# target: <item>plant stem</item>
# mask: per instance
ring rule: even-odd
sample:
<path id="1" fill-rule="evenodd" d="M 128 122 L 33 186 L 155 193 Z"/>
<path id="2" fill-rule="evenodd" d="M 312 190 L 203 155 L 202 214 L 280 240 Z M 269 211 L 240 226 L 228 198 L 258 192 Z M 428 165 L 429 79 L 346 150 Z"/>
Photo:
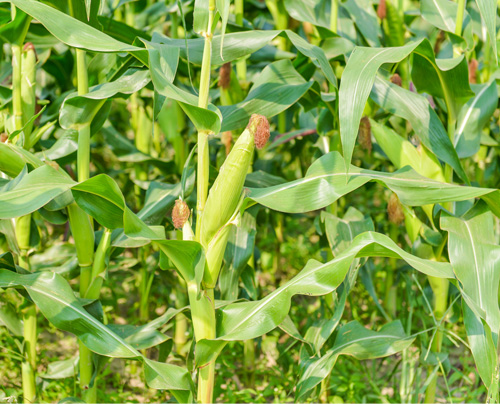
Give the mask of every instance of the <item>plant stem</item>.
<path id="1" fill-rule="evenodd" d="M 91 221 L 87 214 L 81 210 L 79 206 L 74 203 L 68 207 L 71 229 L 75 242 L 80 268 L 80 296 L 86 296 L 87 290 L 91 284 L 94 249 L 94 235 Z M 79 350 L 80 386 L 82 390 L 82 397 L 85 402 L 90 403 L 95 403 L 97 395 L 96 384 L 90 386 L 93 373 L 93 353 L 79 340 Z M 84 181 L 89 178 L 90 168 L 90 123 L 78 130 L 77 169 L 78 181 Z M 77 64 L 78 95 L 85 95 L 88 91 L 88 76 L 86 62 L 86 51 L 76 48 Z"/>
<path id="2" fill-rule="evenodd" d="M 266 0 L 266 4 L 273 18 L 277 30 L 286 30 L 288 27 L 288 20 L 289 20 L 287 12 L 285 8 L 283 0 Z M 286 132 L 287 121 L 286 116 L 286 111 L 284 111 L 278 115 L 278 131 L 281 135 Z M 287 40 L 285 37 L 277 36 L 278 44 L 278 49 L 282 51 L 288 51 L 288 45 Z"/>
<path id="3" fill-rule="evenodd" d="M 204 131 L 198 131 L 198 140 L 197 185 L 197 207 L 196 230 L 196 237 L 199 241 L 201 221 L 208 193 L 209 177 L 209 158 L 208 133 Z M 211 67 L 212 43 L 213 34 L 212 27 L 215 15 L 215 0 L 209 0 L 209 14 L 207 30 L 205 36 L 203 56 L 200 81 L 199 92 L 198 106 L 206 109 L 208 105 Z"/>
<path id="4" fill-rule="evenodd" d="M 288 15 L 285 8 L 283 0 L 266 0 L 265 3 L 273 18 L 277 30 L 286 30 L 288 27 Z M 276 39 L 278 39 L 278 48 L 283 51 L 288 51 L 287 41 L 285 37 L 280 36 Z"/>
<path id="5" fill-rule="evenodd" d="M 437 321 L 441 320 L 447 308 L 449 283 L 448 279 L 436 278 L 430 276 L 428 277 L 434 294 L 434 315 Z M 436 373 L 433 377 L 425 392 L 424 403 L 432 403 L 436 402 L 435 398 L 436 394 L 438 374 Z M 431 346 L 431 351 L 437 353 L 441 352 L 443 336 L 443 330 L 437 330 Z M 433 368 L 431 365 L 428 372 L 432 372 Z"/>
<path id="6" fill-rule="evenodd" d="M 21 55 L 22 53 L 20 45 L 12 45 L 11 50 L 12 48 L 12 102 L 14 122 L 14 129 L 18 130 L 22 129 L 23 125 L 22 100 L 21 86 L 22 80 L 22 72 Z"/>
<path id="7" fill-rule="evenodd" d="M 31 137 L 33 127 L 33 123 L 28 124 L 28 122 L 35 113 L 36 105 L 36 57 L 34 45 L 28 42 L 24 47 L 21 56 L 21 89 L 22 117 L 23 125 L 27 126 L 23 129 L 24 135 L 24 141 L 23 148 L 29 150 L 33 144 L 34 141 Z"/>
<path id="8" fill-rule="evenodd" d="M 25 310 L 23 314 L 23 318 L 24 326 L 23 331 L 25 360 L 22 365 L 23 399 L 25 403 L 30 403 L 35 402 L 36 396 L 36 385 L 35 380 L 36 358 L 37 324 L 36 311 L 36 307 L 34 304 L 30 304 Z"/>
<path id="9" fill-rule="evenodd" d="M 23 330 L 25 359 L 22 364 L 22 376 L 23 396 L 24 402 L 34 402 L 36 398 L 36 380 L 35 376 L 36 362 L 36 349 L 37 331 L 36 308 L 34 304 L 30 303 L 23 314 L 24 326 Z M 24 123 L 22 96 L 22 53 L 20 45 L 12 45 L 12 98 L 14 122 L 14 130 L 21 130 Z M 30 247 L 31 225 L 31 214 L 16 219 L 16 236 L 17 242 L 21 251 L 18 260 L 18 264 L 22 267 L 28 270 L 30 269 L 28 253 Z"/>
<path id="10" fill-rule="evenodd" d="M 449 285 L 448 279 L 436 278 L 428 276 L 429 282 L 434 294 L 434 306 L 433 310 L 436 320 L 440 321 L 444 315 L 447 309 Z M 455 117 L 451 108 L 451 103 L 447 101 L 448 114 L 447 129 L 448 135 L 452 143 L 454 143 L 454 137 L 456 121 Z M 438 375 L 437 372 L 426 389 L 424 401 L 426 403 L 431 403 L 435 402 L 435 398 L 437 386 L 437 379 Z M 437 330 L 430 350 L 437 353 L 441 352 L 443 337 L 443 330 Z M 453 183 L 453 171 L 450 165 L 445 165 L 445 178 L 447 183 Z M 452 213 L 453 211 L 453 205 L 451 201 L 443 206 Z M 439 260 L 441 257 L 442 250 L 440 250 L 437 255 L 436 259 Z M 433 371 L 431 367 L 429 371 Z"/>
<path id="11" fill-rule="evenodd" d="M 202 294 L 201 298 L 197 301 L 196 290 L 196 285 L 190 285 L 188 289 L 189 294 L 196 340 L 197 342 L 202 339 L 215 339 L 216 335 L 215 328 L 214 289 L 205 289 Z M 215 376 L 215 359 L 205 366 L 199 369 L 198 376 L 198 401 L 204 404 L 213 402 L 213 395 Z"/>
<path id="12" fill-rule="evenodd" d="M 462 32 L 463 20 L 465 8 L 465 0 L 458 0 L 458 7 L 457 11 L 456 20 L 455 34 L 459 36 L 461 36 Z"/>
<path id="13" fill-rule="evenodd" d="M 236 67 L 237 77 L 241 85 L 245 85 L 247 78 L 247 67 L 245 58 L 242 58 L 236 62 Z M 244 12 L 244 0 L 235 0 L 234 10 L 235 14 L 235 21 L 238 26 L 243 26 Z"/>
<path id="14" fill-rule="evenodd" d="M 330 30 L 335 33 L 337 33 L 338 25 L 338 0 L 331 0 L 331 6 L 330 25 Z"/>
<path id="15" fill-rule="evenodd" d="M 83 126 L 78 132 L 77 168 L 78 176 L 78 181 L 84 181 L 89 178 L 90 162 L 90 123 Z M 86 51 L 81 49 L 76 49 L 77 63 L 78 94 L 81 95 L 88 93 L 88 77 L 86 61 Z"/>
<path id="16" fill-rule="evenodd" d="M 202 339 L 214 339 L 216 335 L 216 327 L 213 289 L 206 289 L 201 292 L 200 300 L 198 297 L 197 284 L 188 284 L 188 293 L 196 342 Z M 208 133 L 204 131 L 198 131 L 197 191 L 196 241 L 199 241 L 201 236 L 201 224 L 208 193 L 209 179 L 209 156 Z M 198 106 L 206 109 L 208 105 L 210 84 L 213 26 L 215 15 L 215 0 L 209 0 L 208 9 L 208 18 L 207 31 L 202 34 L 205 38 L 199 90 Z M 198 401 L 202 403 L 211 403 L 213 398 L 215 361 L 214 360 L 198 371 Z M 189 237 L 186 230 L 184 236 Z"/>

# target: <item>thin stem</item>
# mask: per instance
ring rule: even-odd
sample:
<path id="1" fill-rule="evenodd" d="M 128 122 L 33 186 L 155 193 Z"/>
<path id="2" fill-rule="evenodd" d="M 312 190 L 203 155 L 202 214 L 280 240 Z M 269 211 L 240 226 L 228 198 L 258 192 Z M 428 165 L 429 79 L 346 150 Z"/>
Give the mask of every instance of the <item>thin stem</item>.
<path id="1" fill-rule="evenodd" d="M 88 216 L 83 212 L 79 206 L 74 204 L 68 207 L 72 232 L 75 242 L 80 268 L 80 295 L 85 297 L 91 283 L 92 273 L 92 266 L 94 251 L 94 236 L 91 222 Z M 82 397 L 85 402 L 90 403 L 96 402 L 97 393 L 96 382 L 91 386 L 92 378 L 94 370 L 93 361 L 93 353 L 79 340 L 79 348 L 80 386 L 82 390 Z M 78 130 L 77 169 L 79 182 L 88 180 L 90 173 L 90 123 Z M 88 75 L 86 61 L 86 51 L 76 48 L 77 64 L 78 95 L 85 95 L 88 91 Z"/>
<path id="2" fill-rule="evenodd" d="M 330 30 L 335 33 L 337 33 L 338 25 L 338 1 L 340 0 L 331 0 L 331 5 L 330 26 Z"/>
<path id="3" fill-rule="evenodd" d="M 247 70 L 246 59 L 242 58 L 236 62 L 236 67 L 237 77 L 240 82 L 244 85 L 246 82 Z M 235 14 L 235 21 L 238 26 L 243 26 L 244 12 L 244 0 L 235 0 L 234 10 Z"/>
<path id="4" fill-rule="evenodd" d="M 463 20 L 465 8 L 465 0 L 458 0 L 458 7 L 457 11 L 456 20 L 455 34 L 459 36 L 461 36 L 462 32 Z"/>
<path id="5" fill-rule="evenodd" d="M 196 237 L 199 241 L 201 225 L 201 221 L 208 193 L 209 179 L 209 158 L 208 133 L 204 131 L 198 131 L 198 151 L 197 174 L 197 207 L 196 230 Z M 209 0 L 209 14 L 207 30 L 205 34 L 204 50 L 202 64 L 199 90 L 198 107 L 206 109 L 208 105 L 209 95 L 211 66 L 212 44 L 213 35 L 212 30 L 213 21 L 215 16 L 215 0 Z"/>
<path id="6" fill-rule="evenodd" d="M 35 376 L 36 362 L 36 348 L 37 332 L 36 305 L 30 304 L 23 314 L 24 326 L 23 330 L 24 344 L 24 353 L 25 359 L 22 364 L 22 376 L 23 396 L 24 402 L 30 403 L 35 401 L 36 397 L 36 380 Z M 24 124 L 22 94 L 22 53 L 20 45 L 12 45 L 12 98 L 14 122 L 14 130 L 21 130 Z M 16 219 L 16 238 L 21 251 L 18 261 L 19 265 L 29 270 L 29 262 L 28 253 L 30 245 L 31 227 L 31 214 Z"/>
<path id="7" fill-rule="evenodd" d="M 203 339 L 213 339 L 216 337 L 215 328 L 214 289 L 206 289 L 198 304 L 193 305 L 193 300 L 190 295 L 190 299 L 193 313 L 193 324 L 195 328 L 196 341 Z M 199 370 L 198 391 L 198 401 L 204 404 L 213 402 L 213 395 L 215 376 L 215 359 Z"/>
<path id="8" fill-rule="evenodd" d="M 12 48 L 12 100 L 14 123 L 14 129 L 18 130 L 22 129 L 23 125 L 22 100 L 21 85 L 22 81 L 22 77 L 21 46 L 17 45 L 12 45 L 11 50 Z"/>
<path id="9" fill-rule="evenodd" d="M 37 356 L 36 353 L 37 331 L 36 307 L 34 304 L 30 304 L 28 308 L 25 309 L 23 316 L 24 327 L 23 328 L 24 346 L 25 360 L 22 365 L 23 398 L 25 403 L 31 403 L 35 401 L 36 395 L 36 387 L 35 378 L 36 360 Z"/>
<path id="10" fill-rule="evenodd" d="M 78 181 L 84 181 L 89 178 L 90 162 L 90 124 L 86 124 L 79 130 L 78 137 L 77 164 Z M 88 76 L 86 60 L 86 51 L 81 49 L 76 49 L 77 63 L 78 95 L 83 95 L 88 93 Z"/>
<path id="11" fill-rule="evenodd" d="M 216 327 L 213 289 L 203 290 L 199 299 L 197 284 L 188 284 L 188 293 L 196 342 L 202 339 L 214 339 L 216 335 Z M 197 200 L 196 239 L 200 241 L 201 233 L 201 222 L 208 194 L 209 178 L 209 156 L 208 133 L 204 131 L 198 131 Z M 210 82 L 213 28 L 215 15 L 215 0 L 209 0 L 208 9 L 208 19 L 207 30 L 203 34 L 205 38 L 199 92 L 198 106 L 206 109 L 208 105 Z M 202 403 L 212 403 L 215 375 L 215 359 L 207 365 L 198 371 L 198 401 Z M 184 230 L 185 237 L 191 237 Z"/>
<path id="12" fill-rule="evenodd" d="M 436 278 L 429 276 L 428 278 L 434 293 L 434 307 L 433 311 L 435 319 L 438 321 L 442 321 L 447 309 L 449 285 L 448 279 Z M 430 403 L 435 402 L 435 398 L 437 386 L 437 381 L 438 375 L 436 372 L 426 390 L 424 401 L 426 403 Z M 448 114 L 447 129 L 449 137 L 453 144 L 456 121 L 449 102 L 447 102 L 448 110 Z M 438 329 L 435 334 L 435 338 L 432 342 L 431 349 L 432 352 L 441 352 L 443 337 L 443 330 Z M 448 183 L 453 183 L 453 170 L 449 165 L 445 165 L 445 178 Z M 452 212 L 453 210 L 453 205 L 452 202 L 445 204 L 445 208 Z M 439 260 L 441 256 L 442 250 L 439 250 L 437 260 Z"/>

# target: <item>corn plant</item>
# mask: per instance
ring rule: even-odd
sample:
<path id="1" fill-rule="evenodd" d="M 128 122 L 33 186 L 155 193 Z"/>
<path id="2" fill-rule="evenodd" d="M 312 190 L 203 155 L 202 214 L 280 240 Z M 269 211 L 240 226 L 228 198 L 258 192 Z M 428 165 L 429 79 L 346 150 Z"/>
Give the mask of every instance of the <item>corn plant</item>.
<path id="1" fill-rule="evenodd" d="M 124 395 L 121 379 L 138 382 L 141 401 L 213 402 L 224 401 L 374 401 L 379 402 L 499 401 L 499 261 L 498 98 L 497 2 L 492 0 L 344 0 L 194 0 L 138 1 L 98 0 L 9 0 L 1 3 L 0 112 L 0 325 L 2 398 L 22 396 L 23 401 L 115 402 L 137 400 Z M 58 359 L 44 357 L 50 334 L 69 342 L 71 353 L 58 346 Z M 350 380 L 364 380 L 352 390 Z M 18 374 L 7 369 L 20 364 Z"/>

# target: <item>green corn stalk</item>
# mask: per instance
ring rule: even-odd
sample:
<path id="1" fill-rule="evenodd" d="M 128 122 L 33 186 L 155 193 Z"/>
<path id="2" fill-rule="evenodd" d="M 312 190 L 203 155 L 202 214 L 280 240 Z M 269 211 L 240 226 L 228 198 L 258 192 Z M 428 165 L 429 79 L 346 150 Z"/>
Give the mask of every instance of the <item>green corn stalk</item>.
<path id="1" fill-rule="evenodd" d="M 340 0 L 331 0 L 331 7 L 330 24 L 330 28 L 332 32 L 337 33 L 338 25 L 338 1 Z"/>
<path id="2" fill-rule="evenodd" d="M 250 166 L 255 146 L 263 147 L 269 136 L 269 126 L 266 118 L 257 115 L 253 115 L 248 126 L 240 136 L 222 166 L 218 176 L 210 190 L 205 207 L 205 213 L 201 219 L 199 240 L 206 251 L 207 266 L 203 279 L 203 290 L 199 300 L 196 284 L 188 285 L 188 292 L 196 340 L 205 338 L 210 339 L 215 338 L 216 332 L 215 327 L 214 288 L 216 284 L 231 225 L 237 213 L 242 194 L 245 178 Z M 204 403 L 212 400 L 214 377 L 215 360 L 199 370 L 198 400 Z"/>
<path id="3" fill-rule="evenodd" d="M 271 14 L 275 23 L 276 29 L 280 30 L 284 30 L 288 29 L 288 25 L 289 19 L 288 14 L 285 8 L 284 0 L 266 0 L 265 3 Z M 278 131 L 282 134 L 286 132 L 287 125 L 286 118 L 286 112 L 283 112 L 278 115 Z M 277 38 L 278 42 L 278 48 L 283 51 L 288 51 L 288 43 L 285 37 L 280 36 Z"/>
<path id="4" fill-rule="evenodd" d="M 20 45 L 16 44 L 12 46 L 12 99 L 14 122 L 14 130 L 21 130 L 25 122 L 32 116 L 26 117 L 30 112 L 29 108 L 24 110 L 24 104 L 32 105 L 34 109 L 36 99 L 34 94 L 36 76 L 35 71 L 36 59 L 32 45 L 28 47 L 29 49 L 24 58 Z M 24 348 L 25 359 L 22 364 L 22 370 L 23 397 L 25 402 L 33 402 L 36 398 L 36 379 L 35 375 L 36 363 L 37 323 L 36 308 L 33 304 L 29 303 L 23 314 L 24 326 L 23 334 L 25 350 Z M 15 229 L 17 242 L 20 250 L 19 261 L 19 265 L 29 270 L 30 269 L 29 258 L 29 254 L 31 231 L 31 214 L 16 219 Z M 30 92 L 25 85 L 23 93 L 23 83 L 31 79 Z M 29 137 L 29 133 L 25 133 L 25 148 Z M 23 72 L 23 58 L 26 65 Z M 26 32 L 19 41 L 22 43 Z"/>
<path id="5" fill-rule="evenodd" d="M 247 70 L 246 59 L 242 58 L 236 62 L 237 77 L 241 84 L 245 85 L 247 78 Z M 235 0 L 234 7 L 235 21 L 238 26 L 243 26 L 244 8 L 244 0 Z"/>
<path id="6" fill-rule="evenodd" d="M 197 239 L 199 234 L 201 221 L 202 220 L 208 193 L 209 179 L 209 160 L 208 133 L 199 130 L 197 143 L 198 151 L 197 174 L 197 216 L 196 233 Z M 207 30 L 204 34 L 205 38 L 199 90 L 198 106 L 206 109 L 208 105 L 211 67 L 212 43 L 213 34 L 212 29 L 215 16 L 215 0 L 210 0 L 208 6 L 208 19 Z"/>
<path id="7" fill-rule="evenodd" d="M 91 219 L 75 202 L 68 206 L 68 211 L 70 226 L 75 243 L 80 270 L 80 282 L 79 287 L 81 296 L 85 296 L 91 283 L 92 275 L 92 267 L 94 255 L 94 233 Z M 86 403 L 91 403 L 96 402 L 97 391 L 95 383 L 91 386 L 91 382 L 94 370 L 93 361 L 93 353 L 79 340 L 79 350 L 80 386 L 82 390 L 82 396 Z M 77 168 L 78 180 L 83 181 L 89 178 L 90 168 L 90 123 L 78 130 Z M 77 65 L 78 95 L 85 95 L 88 91 L 88 79 L 86 59 L 86 52 L 81 49 L 76 49 Z"/>
<path id="8" fill-rule="evenodd" d="M 24 351 L 25 359 L 22 364 L 23 399 L 25 403 L 31 403 L 36 401 L 36 386 L 35 373 L 37 358 L 36 350 L 37 332 L 37 318 L 36 307 L 34 304 L 30 303 L 23 313 L 23 319 L 24 325 L 23 329 L 24 345 Z"/>
<path id="9" fill-rule="evenodd" d="M 22 51 L 21 46 L 16 44 L 11 46 L 12 54 L 12 101 L 14 130 L 18 130 L 22 129 L 23 125 L 23 115 L 22 94 L 21 90 L 22 76 Z"/>

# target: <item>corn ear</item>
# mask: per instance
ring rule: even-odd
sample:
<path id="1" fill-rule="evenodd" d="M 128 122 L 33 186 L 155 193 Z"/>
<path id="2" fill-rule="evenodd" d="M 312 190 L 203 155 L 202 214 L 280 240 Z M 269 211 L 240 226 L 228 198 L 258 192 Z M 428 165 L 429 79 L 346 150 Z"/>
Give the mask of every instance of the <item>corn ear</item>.
<path id="1" fill-rule="evenodd" d="M 204 273 L 203 281 L 204 285 L 207 289 L 211 289 L 215 288 L 224 255 L 225 250 L 231 229 L 233 225 L 232 224 L 228 224 L 221 229 L 212 239 L 207 249 L 206 256 L 207 268 Z"/>
<path id="2" fill-rule="evenodd" d="M 23 123 L 25 126 L 35 113 L 36 100 L 36 96 L 35 92 L 36 88 L 36 55 L 34 46 L 30 43 L 25 43 L 21 57 L 21 94 L 23 117 Z M 25 139 L 24 144 L 24 148 L 27 149 L 31 148 L 32 144 L 30 137 L 33 127 L 33 122 L 24 128 L 24 133 Z"/>
<path id="3" fill-rule="evenodd" d="M 237 140 L 221 168 L 218 176 L 215 182 L 211 188 L 206 203 L 201 225 L 201 236 L 200 241 L 203 246 L 207 247 L 213 237 L 228 221 L 232 217 L 240 199 L 243 188 L 244 181 L 250 165 L 255 146 L 254 137 L 251 129 L 247 127 Z"/>

